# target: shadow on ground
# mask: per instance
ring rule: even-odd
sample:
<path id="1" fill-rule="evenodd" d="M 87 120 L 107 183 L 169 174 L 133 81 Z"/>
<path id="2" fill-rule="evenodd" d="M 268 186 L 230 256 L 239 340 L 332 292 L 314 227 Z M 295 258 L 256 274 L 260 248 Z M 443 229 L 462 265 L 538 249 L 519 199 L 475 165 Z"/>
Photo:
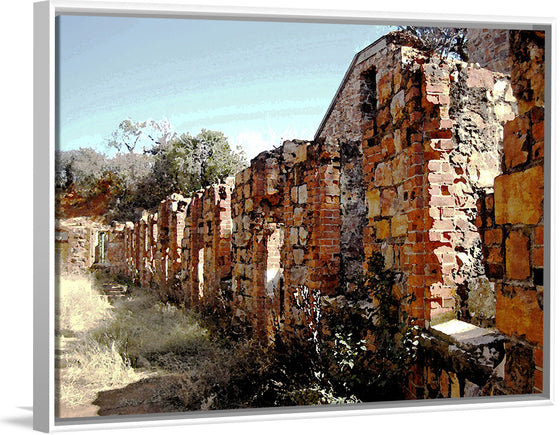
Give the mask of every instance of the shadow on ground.
<path id="1" fill-rule="evenodd" d="M 168 375 L 144 379 L 138 382 L 130 384 L 123 388 L 99 392 L 97 397 L 93 404 L 99 407 L 97 414 L 101 416 L 116 415 L 149 414 L 156 413 L 186 412 L 184 402 L 181 398 L 183 393 L 181 376 L 177 375 Z"/>

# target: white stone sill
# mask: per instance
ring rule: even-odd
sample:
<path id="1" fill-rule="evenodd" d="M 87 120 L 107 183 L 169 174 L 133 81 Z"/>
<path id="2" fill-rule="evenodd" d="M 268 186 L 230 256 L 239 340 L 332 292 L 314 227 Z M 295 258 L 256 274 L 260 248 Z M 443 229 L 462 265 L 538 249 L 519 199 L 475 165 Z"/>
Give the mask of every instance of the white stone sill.
<path id="1" fill-rule="evenodd" d="M 455 319 L 435 325 L 430 326 L 429 330 L 432 334 L 450 342 L 456 343 L 458 345 L 482 345 L 494 341 L 501 335 L 497 330 L 488 328 L 483 328 L 458 320 Z"/>

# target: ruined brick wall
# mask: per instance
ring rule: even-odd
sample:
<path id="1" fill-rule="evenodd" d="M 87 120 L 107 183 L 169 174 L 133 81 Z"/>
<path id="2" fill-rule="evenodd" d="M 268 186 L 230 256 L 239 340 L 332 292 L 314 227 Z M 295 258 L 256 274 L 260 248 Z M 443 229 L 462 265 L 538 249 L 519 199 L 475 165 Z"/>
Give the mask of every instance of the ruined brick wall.
<path id="1" fill-rule="evenodd" d="M 86 272 L 96 263 L 101 261 L 106 262 L 106 240 L 105 235 L 108 230 L 107 226 L 86 217 L 79 217 L 67 219 L 57 219 L 55 225 L 55 259 L 56 269 L 58 274 L 78 274 Z"/>
<path id="2" fill-rule="evenodd" d="M 431 257 L 424 262 L 438 268 L 434 282 L 426 282 L 430 287 L 430 298 L 441 300 L 440 306 L 430 306 L 430 322 L 434 324 L 450 318 L 457 318 L 475 323 L 480 326 L 492 326 L 494 317 L 493 302 L 494 296 L 483 268 L 481 238 L 476 225 L 477 201 L 481 194 L 493 191 L 493 179 L 501 173 L 501 157 L 503 124 L 514 117 L 515 103 L 507 77 L 463 62 L 451 62 L 446 66 L 430 64 L 423 65 L 423 87 L 427 93 L 423 96 L 423 108 L 426 116 L 431 116 L 424 123 L 424 172 L 428 189 L 426 198 L 428 216 L 423 217 L 428 226 L 428 244 L 425 253 Z"/>
<path id="3" fill-rule="evenodd" d="M 465 301 L 471 316 L 466 318 L 470 323 L 461 322 L 433 328 L 431 336 L 424 336 L 424 363 L 422 377 L 423 386 L 418 393 L 418 397 L 451 397 L 543 393 L 543 350 L 546 345 L 543 339 L 543 313 L 546 303 L 543 287 L 544 261 L 544 33 L 511 31 L 508 35 L 513 95 L 517 106 L 514 114 L 508 114 L 503 133 L 503 152 L 500 156 L 500 173 L 492 181 L 492 188 L 481 191 L 477 201 L 476 225 L 482 241 L 483 266 L 486 275 L 484 284 L 470 293 Z M 488 313 L 492 315 L 496 329 L 477 328 L 474 316 L 481 313 L 487 319 Z"/>
<path id="4" fill-rule="evenodd" d="M 518 366 L 515 370 L 524 372 L 522 376 L 514 370 L 506 371 L 506 387 L 518 393 L 543 392 L 543 308 L 546 302 L 543 290 L 544 278 L 544 113 L 545 102 L 544 83 L 544 32 L 511 31 L 509 37 L 512 59 L 512 84 L 518 104 L 518 115 L 509 121 L 504 127 L 504 138 L 503 173 L 495 179 L 495 193 L 487 196 L 480 204 L 481 212 L 480 231 L 484 236 L 485 264 L 489 277 L 496 287 L 496 327 L 511 340 L 507 343 L 506 354 L 510 360 L 517 360 Z"/>
<path id="5" fill-rule="evenodd" d="M 387 35 L 356 55 L 331 105 L 316 134 L 316 140 L 335 145 L 339 148 L 341 164 L 340 171 L 340 191 L 341 275 L 345 282 L 351 282 L 361 273 L 364 261 L 372 251 L 365 245 L 364 232 L 371 214 L 372 192 L 368 190 L 366 173 L 368 164 L 365 148 L 377 132 L 377 116 L 386 118 L 392 107 L 380 109 L 379 100 L 385 102 L 392 93 L 392 83 L 385 81 L 379 81 L 380 77 L 388 77 L 388 73 L 401 65 L 405 53 L 417 53 L 413 48 L 401 46 L 394 35 Z M 401 106 L 392 110 L 400 111 Z M 400 103 L 401 94 L 397 99 Z M 366 239 L 371 234 L 365 234 Z"/>
<path id="6" fill-rule="evenodd" d="M 126 257 L 125 244 L 124 229 L 126 225 L 114 222 L 107 232 L 107 264 L 110 271 L 116 274 L 125 274 L 126 270 Z"/>
<path id="7" fill-rule="evenodd" d="M 223 302 L 220 301 L 223 283 L 231 279 L 231 206 L 231 194 L 233 179 L 228 179 L 226 184 L 213 185 L 202 191 L 195 193 L 186 208 L 181 244 L 183 248 L 183 258 L 180 271 L 182 291 L 182 300 L 189 306 L 203 305 L 207 310 Z"/>
<path id="8" fill-rule="evenodd" d="M 405 309 L 424 329 L 420 359 L 407 380 L 409 398 L 455 397 L 542 391 L 543 317 L 544 79 L 543 36 L 537 32 L 471 32 L 472 45 L 489 60 L 488 50 L 496 50 L 495 64 L 483 63 L 486 67 L 448 59 L 431 58 L 390 34 L 356 55 L 313 141 L 290 141 L 253 159 L 250 166 L 225 184 L 211 186 L 186 198 L 176 194 L 163 200 L 156 214 L 145 214 L 140 221 L 115 228 L 109 258 L 131 278 L 158 291 L 162 298 L 211 311 L 225 304 L 237 321 L 248 323 L 259 338 L 300 331 L 309 320 L 296 302 L 312 303 L 316 295 L 344 295 L 365 268 L 374 251 L 383 254 L 386 266 L 397 272 L 396 294 L 414 294 L 417 298 Z M 504 45 L 511 45 L 512 60 L 503 61 Z M 511 65 L 511 80 L 505 73 Z"/>
<path id="9" fill-rule="evenodd" d="M 202 213 L 203 209 L 202 202 L 202 192 L 195 192 L 192 196 L 189 203 L 185 221 L 182 244 L 183 250 L 182 276 L 183 282 L 183 299 L 186 305 L 193 307 L 198 305 L 199 297 L 202 292 L 203 278 L 203 253 L 203 222 Z"/>
<path id="10" fill-rule="evenodd" d="M 113 270 L 123 274 L 145 287 L 150 287 L 165 301 L 171 300 L 194 307 L 201 304 L 212 305 L 220 291 L 223 281 L 231 280 L 230 246 L 231 230 L 230 201 L 232 185 L 232 180 L 228 180 L 230 184 L 216 185 L 195 193 L 191 199 L 175 194 L 161 201 L 157 213 L 144 213 L 138 222 L 114 225 L 109 234 L 110 246 L 107 265 Z"/>
<path id="11" fill-rule="evenodd" d="M 340 187 L 342 274 L 347 282 L 360 273 L 355 264 L 361 266 L 373 252 L 383 252 L 387 266 L 401 272 L 399 286 L 404 293 L 414 293 L 417 298 L 409 312 L 420 321 L 434 324 L 455 316 L 463 302 L 460 293 L 468 294 L 471 287 L 478 289 L 484 285 L 480 236 L 475 225 L 477 199 L 480 191 L 492 190 L 492 181 L 500 172 L 502 125 L 514 115 L 515 103 L 506 76 L 457 61 L 430 60 L 416 49 L 400 45 L 389 39 L 379 41 L 357 56 L 318 132 L 318 140 L 338 144 L 341 156 Z"/>
<path id="12" fill-rule="evenodd" d="M 509 30 L 505 29 L 468 29 L 467 33 L 468 49 L 468 61 L 472 63 L 477 63 L 483 68 L 502 73 L 509 74 L 511 70 L 512 61 L 509 55 Z"/>
<path id="13" fill-rule="evenodd" d="M 408 48 L 378 42 L 358 56 L 319 132 L 319 136 L 340 145 L 341 153 L 350 148 L 356 157 L 347 161 L 351 170 L 359 160 L 363 177 L 367 218 L 362 243 L 365 260 L 375 250 L 383 253 L 387 265 L 400 273 L 400 292 L 415 294 L 417 298 L 408 311 L 431 329 L 425 344 L 425 361 L 440 360 L 438 367 L 423 362 L 411 380 L 411 397 L 451 397 L 525 391 L 531 383 L 526 358 L 513 358 L 513 354 L 526 352 L 531 346 L 521 345 L 508 352 L 511 341 L 484 328 L 505 324 L 517 325 L 515 309 L 510 305 L 500 314 L 503 304 L 501 288 L 493 278 L 499 262 L 503 270 L 508 266 L 502 253 L 507 247 L 494 228 L 487 233 L 479 227 L 496 225 L 482 205 L 492 207 L 495 178 L 497 193 L 530 195 L 521 178 L 537 184 L 542 181 L 542 167 L 515 177 L 500 176 L 514 162 L 525 162 L 530 152 L 542 159 L 542 124 L 537 116 L 515 119 L 518 107 L 524 105 L 523 98 L 515 98 L 506 72 L 518 59 L 508 61 L 510 36 L 508 32 L 479 32 L 479 49 L 483 49 L 488 69 L 464 62 L 431 60 Z M 523 279 L 541 276 L 542 230 L 521 237 L 516 232 L 509 242 L 511 262 L 523 262 Z M 514 86 L 533 96 L 531 86 L 516 84 L 516 78 L 532 77 L 536 87 L 543 86 L 533 64 L 520 73 L 516 66 L 512 72 Z M 518 213 L 528 205 L 530 210 L 534 209 L 529 199 L 507 197 L 501 201 L 501 207 L 513 209 Z M 499 386 L 499 382 L 489 383 L 489 379 L 508 379 L 508 372 L 523 372 L 517 377 L 525 389 Z M 542 332 L 542 318 L 538 311 L 525 313 L 525 322 Z M 489 352 L 496 356 L 476 364 L 464 364 L 477 352 Z M 345 137 L 355 141 L 357 125 L 362 130 L 361 147 L 346 147 Z M 437 324 L 448 321 L 463 332 L 454 338 L 449 325 L 442 327 L 443 333 L 435 333 Z M 345 190 L 341 181 L 341 209 L 353 192 Z M 355 216 L 346 221 L 343 213 L 341 226 L 360 222 Z M 540 298 L 538 289 L 534 302 L 524 307 L 531 312 Z M 470 369 L 459 372 L 454 367 L 462 364 Z M 528 129 L 537 133 L 536 140 L 525 133 Z M 539 193 L 532 201 L 541 204 L 543 198 Z M 449 357 L 452 346 L 462 349 Z M 384 68 L 387 58 L 391 68 Z M 341 175 L 347 170 L 343 163 Z M 343 264 L 345 250 L 341 248 Z M 507 188 L 501 187 L 509 179 Z"/>
<path id="14" fill-rule="evenodd" d="M 340 206 L 339 173 L 340 159 L 337 147 L 323 143 L 288 141 L 281 147 L 273 151 L 262 153 L 251 162 L 251 166 L 237 175 L 232 198 L 233 237 L 232 242 L 233 283 L 232 290 L 234 314 L 250 323 L 255 331 L 261 336 L 274 334 L 286 326 L 292 328 L 301 323 L 298 319 L 301 313 L 294 307 L 293 298 L 298 289 L 304 288 L 324 294 L 332 294 L 338 286 L 340 261 Z"/>

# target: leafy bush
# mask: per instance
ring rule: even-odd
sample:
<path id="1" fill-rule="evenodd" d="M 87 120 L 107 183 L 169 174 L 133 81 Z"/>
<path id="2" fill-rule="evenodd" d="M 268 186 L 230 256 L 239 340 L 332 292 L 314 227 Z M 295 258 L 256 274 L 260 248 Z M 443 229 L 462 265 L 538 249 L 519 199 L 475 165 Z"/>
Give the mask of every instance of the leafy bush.
<path id="1" fill-rule="evenodd" d="M 303 333 L 299 332 L 286 339 L 277 339 L 277 359 L 279 367 L 274 381 L 267 388 L 276 392 L 276 402 L 287 404 L 340 403 L 364 401 L 394 400 L 404 398 L 402 386 L 407 372 L 415 358 L 418 343 L 416 339 L 419 329 L 407 315 L 403 308 L 414 299 L 413 295 L 399 296 L 394 293 L 395 273 L 384 268 L 384 257 L 376 253 L 369 261 L 368 270 L 345 295 L 334 298 L 300 290 L 294 298 L 302 316 Z"/>

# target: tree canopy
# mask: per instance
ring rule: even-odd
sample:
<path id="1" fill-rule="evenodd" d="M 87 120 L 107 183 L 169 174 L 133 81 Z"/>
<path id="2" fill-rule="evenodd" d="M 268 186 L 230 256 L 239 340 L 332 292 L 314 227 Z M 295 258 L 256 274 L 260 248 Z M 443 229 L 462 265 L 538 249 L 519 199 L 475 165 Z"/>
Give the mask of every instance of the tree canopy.
<path id="1" fill-rule="evenodd" d="M 154 126 L 148 122 L 134 122 L 126 120 L 119 124 L 120 145 L 110 141 L 108 145 L 117 149 L 117 154 L 111 158 L 90 148 L 61 152 L 57 152 L 56 161 L 56 186 L 59 195 L 70 194 L 74 198 L 71 204 L 76 207 L 76 198 L 81 198 L 81 204 L 87 206 L 88 201 L 99 203 L 99 196 L 104 195 L 103 203 L 109 204 L 104 214 L 106 219 L 119 221 L 136 220 L 141 216 L 142 210 L 154 210 L 164 198 L 175 192 L 186 195 L 215 183 L 223 182 L 227 177 L 233 175 L 246 166 L 246 159 L 241 149 L 233 150 L 223 132 L 203 130 L 195 136 L 186 133 L 179 135 L 163 124 L 157 130 L 161 134 L 156 141 L 150 130 Z"/>
<path id="2" fill-rule="evenodd" d="M 223 182 L 225 178 L 236 173 L 247 164 L 244 155 L 241 151 L 233 152 L 223 132 L 203 130 L 196 137 L 189 134 L 183 134 L 177 139 L 166 145 L 157 146 L 151 151 L 155 155 L 153 175 L 154 180 L 160 184 L 165 191 L 189 193 L 215 183 Z"/>
<path id="3" fill-rule="evenodd" d="M 115 148 L 119 153 L 125 149 L 131 153 L 137 151 L 141 148 L 141 152 L 145 152 L 154 146 L 159 145 L 166 144 L 175 138 L 177 134 L 172 129 L 170 123 L 166 120 L 159 121 L 149 120 L 140 122 L 129 119 L 124 119 L 112 133 L 106 145 L 110 148 Z"/>

